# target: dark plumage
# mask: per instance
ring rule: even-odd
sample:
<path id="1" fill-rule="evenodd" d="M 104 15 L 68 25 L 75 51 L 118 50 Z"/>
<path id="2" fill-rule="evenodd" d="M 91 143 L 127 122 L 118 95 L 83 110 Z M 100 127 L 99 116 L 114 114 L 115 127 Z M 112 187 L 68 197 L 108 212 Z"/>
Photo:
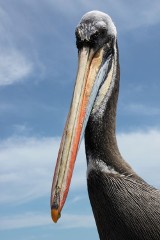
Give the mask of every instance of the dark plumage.
<path id="1" fill-rule="evenodd" d="M 103 116 L 95 116 L 91 113 L 85 132 L 85 143 L 88 166 L 88 175 L 87 179 L 89 196 L 99 234 L 101 240 L 111 239 L 112 240 L 156 240 L 160 239 L 160 191 L 150 186 L 134 172 L 130 166 L 124 161 L 118 150 L 115 132 L 116 106 L 118 97 L 119 85 L 119 77 L 120 79 L 119 69 L 118 46 L 117 49 L 117 68 L 114 88 L 110 97 L 106 103 Z M 105 172 L 105 164 L 107 170 Z"/>
<path id="2" fill-rule="evenodd" d="M 160 195 L 159 191 L 148 185 L 143 180 L 139 180 L 130 176 L 126 177 L 117 174 L 117 177 L 113 174 L 105 174 L 104 172 L 95 170 L 91 172 L 88 178 L 88 189 L 90 200 L 95 218 L 99 234 L 101 240 L 111 239 L 112 240 L 156 240 L 160 239 L 160 202 L 159 204 Z"/>

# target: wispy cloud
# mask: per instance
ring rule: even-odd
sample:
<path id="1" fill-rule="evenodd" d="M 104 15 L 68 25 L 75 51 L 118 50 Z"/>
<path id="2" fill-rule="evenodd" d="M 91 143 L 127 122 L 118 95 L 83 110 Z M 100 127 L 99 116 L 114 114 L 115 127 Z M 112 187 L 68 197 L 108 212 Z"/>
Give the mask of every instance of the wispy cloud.
<path id="1" fill-rule="evenodd" d="M 12 202 L 13 203 L 19 203 L 31 200 L 45 195 L 50 194 L 51 182 L 52 182 L 53 170 L 56 159 L 60 141 L 59 142 L 59 138 L 43 138 L 39 139 L 35 138 L 21 138 L 13 137 L 0 143 L 0 162 L 1 166 L 2 166 L 0 170 L 1 174 L 0 181 L 1 193 L 0 203 Z M 78 161 L 77 166 L 75 169 L 74 177 L 72 185 L 72 189 L 83 186 L 85 183 L 85 172 L 84 168 L 85 164 L 85 155 L 81 147 L 79 157 L 83 158 L 83 161 Z"/>
<path id="2" fill-rule="evenodd" d="M 120 149 L 122 155 L 126 161 L 130 163 L 130 164 L 138 174 L 148 182 L 153 185 L 159 188 L 160 186 L 159 181 L 160 183 L 160 174 L 159 176 L 160 162 L 159 158 L 160 152 L 160 130 L 156 129 L 150 129 L 150 130 L 125 133 L 118 134 L 118 141 Z"/>
<path id="3" fill-rule="evenodd" d="M 1 52 L 0 59 L 0 70 L 1 68 L 0 75 L 0 86 L 9 85 L 23 80 L 32 72 L 33 66 L 31 62 L 27 60 L 25 56 L 17 50 L 16 49 L 12 50 L 13 49 L 7 49 L 7 51 L 2 50 Z"/>
<path id="4" fill-rule="evenodd" d="M 37 212 L 28 212 L 26 213 L 13 215 L 13 216 L 0 217 L 0 222 L 1 222 L 0 226 L 0 230 L 6 230 L 13 229 L 26 228 L 38 226 L 44 226 L 53 224 L 49 212 L 48 214 Z M 57 229 L 72 228 L 86 228 L 95 227 L 93 216 L 89 215 L 81 215 L 65 214 L 62 216 L 64 217 L 59 220 L 59 224 L 57 225 Z"/>
<path id="5" fill-rule="evenodd" d="M 28 212 L 30 213 L 26 213 L 19 215 L 19 214 L 11 216 L 0 218 L 0 222 L 1 222 L 0 226 L 0 230 L 14 229 L 30 227 L 38 226 L 42 226 L 47 225 L 51 223 L 51 219 L 47 214 L 33 213 L 32 213 Z"/>
<path id="6" fill-rule="evenodd" d="M 0 53 L 1 51 L 0 58 L 0 86 L 10 85 L 12 84 L 26 79 L 27 76 L 32 72 L 33 68 L 33 63 L 25 56 L 24 52 L 20 51 L 17 47 L 16 32 L 12 30 L 16 28 L 15 27 L 8 13 L 0 6 Z"/>
<path id="7" fill-rule="evenodd" d="M 42 139 L 40 140 L 32 138 L 27 139 L 25 138 L 19 139 L 15 138 L 11 138 L 1 143 L 0 151 L 1 155 L 0 161 L 3 166 L 0 171 L 1 171 L 0 185 L 4 190 L 1 196 L 0 203 L 13 202 L 20 202 L 27 201 L 35 197 L 39 197 L 46 194 L 47 188 L 49 192 L 49 187 L 51 179 L 48 176 L 49 166 L 50 168 L 49 162 L 52 158 L 51 146 L 53 151 L 59 147 L 55 145 L 53 139 Z M 59 142 L 57 140 L 56 144 Z"/>

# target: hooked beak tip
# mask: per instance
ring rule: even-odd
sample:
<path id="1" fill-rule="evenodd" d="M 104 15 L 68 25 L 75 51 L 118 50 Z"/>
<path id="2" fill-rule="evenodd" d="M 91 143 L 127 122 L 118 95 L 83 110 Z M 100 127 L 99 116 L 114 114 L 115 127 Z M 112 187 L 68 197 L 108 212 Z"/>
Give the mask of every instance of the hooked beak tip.
<path id="1" fill-rule="evenodd" d="M 58 220 L 61 216 L 60 211 L 59 213 L 58 209 L 51 209 L 51 216 L 54 223 L 57 223 Z"/>

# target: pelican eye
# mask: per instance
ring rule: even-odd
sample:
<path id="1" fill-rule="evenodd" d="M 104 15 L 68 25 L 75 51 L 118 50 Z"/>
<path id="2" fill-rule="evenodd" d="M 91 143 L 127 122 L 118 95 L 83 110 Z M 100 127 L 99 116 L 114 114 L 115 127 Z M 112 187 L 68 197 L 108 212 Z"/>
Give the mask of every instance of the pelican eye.
<path id="1" fill-rule="evenodd" d="M 92 39 L 90 40 L 96 40 L 98 37 L 99 36 L 99 32 L 97 31 L 93 33 L 90 38 Z"/>
<path id="2" fill-rule="evenodd" d="M 99 29 L 100 34 L 103 35 L 106 33 L 106 29 L 104 28 L 100 28 L 102 29 Z"/>

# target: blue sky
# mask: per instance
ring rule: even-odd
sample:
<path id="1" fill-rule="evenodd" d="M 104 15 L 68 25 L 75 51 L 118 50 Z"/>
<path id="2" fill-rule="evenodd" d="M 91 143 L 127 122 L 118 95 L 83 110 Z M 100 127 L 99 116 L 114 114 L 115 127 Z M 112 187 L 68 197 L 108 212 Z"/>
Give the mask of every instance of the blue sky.
<path id="1" fill-rule="evenodd" d="M 77 68 L 77 52 L 74 33 L 77 24 L 84 13 L 91 10 L 100 10 L 110 14 L 117 28 L 120 56 L 121 80 L 117 119 L 117 136 L 120 150 L 123 156 L 144 179 L 154 186 L 160 188 L 160 177 L 159 173 L 160 165 L 160 93 L 159 61 L 160 49 L 160 4 L 159 0 L 152 1 L 147 0 L 133 1 L 121 0 L 117 1 L 73 0 L 4 0 L 0 0 L 0 142 L 0 235 L 3 240 L 16 239 L 39 240 L 90 239 L 94 240 L 98 239 L 97 231 L 88 199 L 86 188 L 86 164 L 83 142 L 79 152 L 72 183 L 67 201 L 58 224 L 53 224 L 50 217 L 50 191 L 54 167 L 58 152 L 59 144 L 70 102 Z"/>

